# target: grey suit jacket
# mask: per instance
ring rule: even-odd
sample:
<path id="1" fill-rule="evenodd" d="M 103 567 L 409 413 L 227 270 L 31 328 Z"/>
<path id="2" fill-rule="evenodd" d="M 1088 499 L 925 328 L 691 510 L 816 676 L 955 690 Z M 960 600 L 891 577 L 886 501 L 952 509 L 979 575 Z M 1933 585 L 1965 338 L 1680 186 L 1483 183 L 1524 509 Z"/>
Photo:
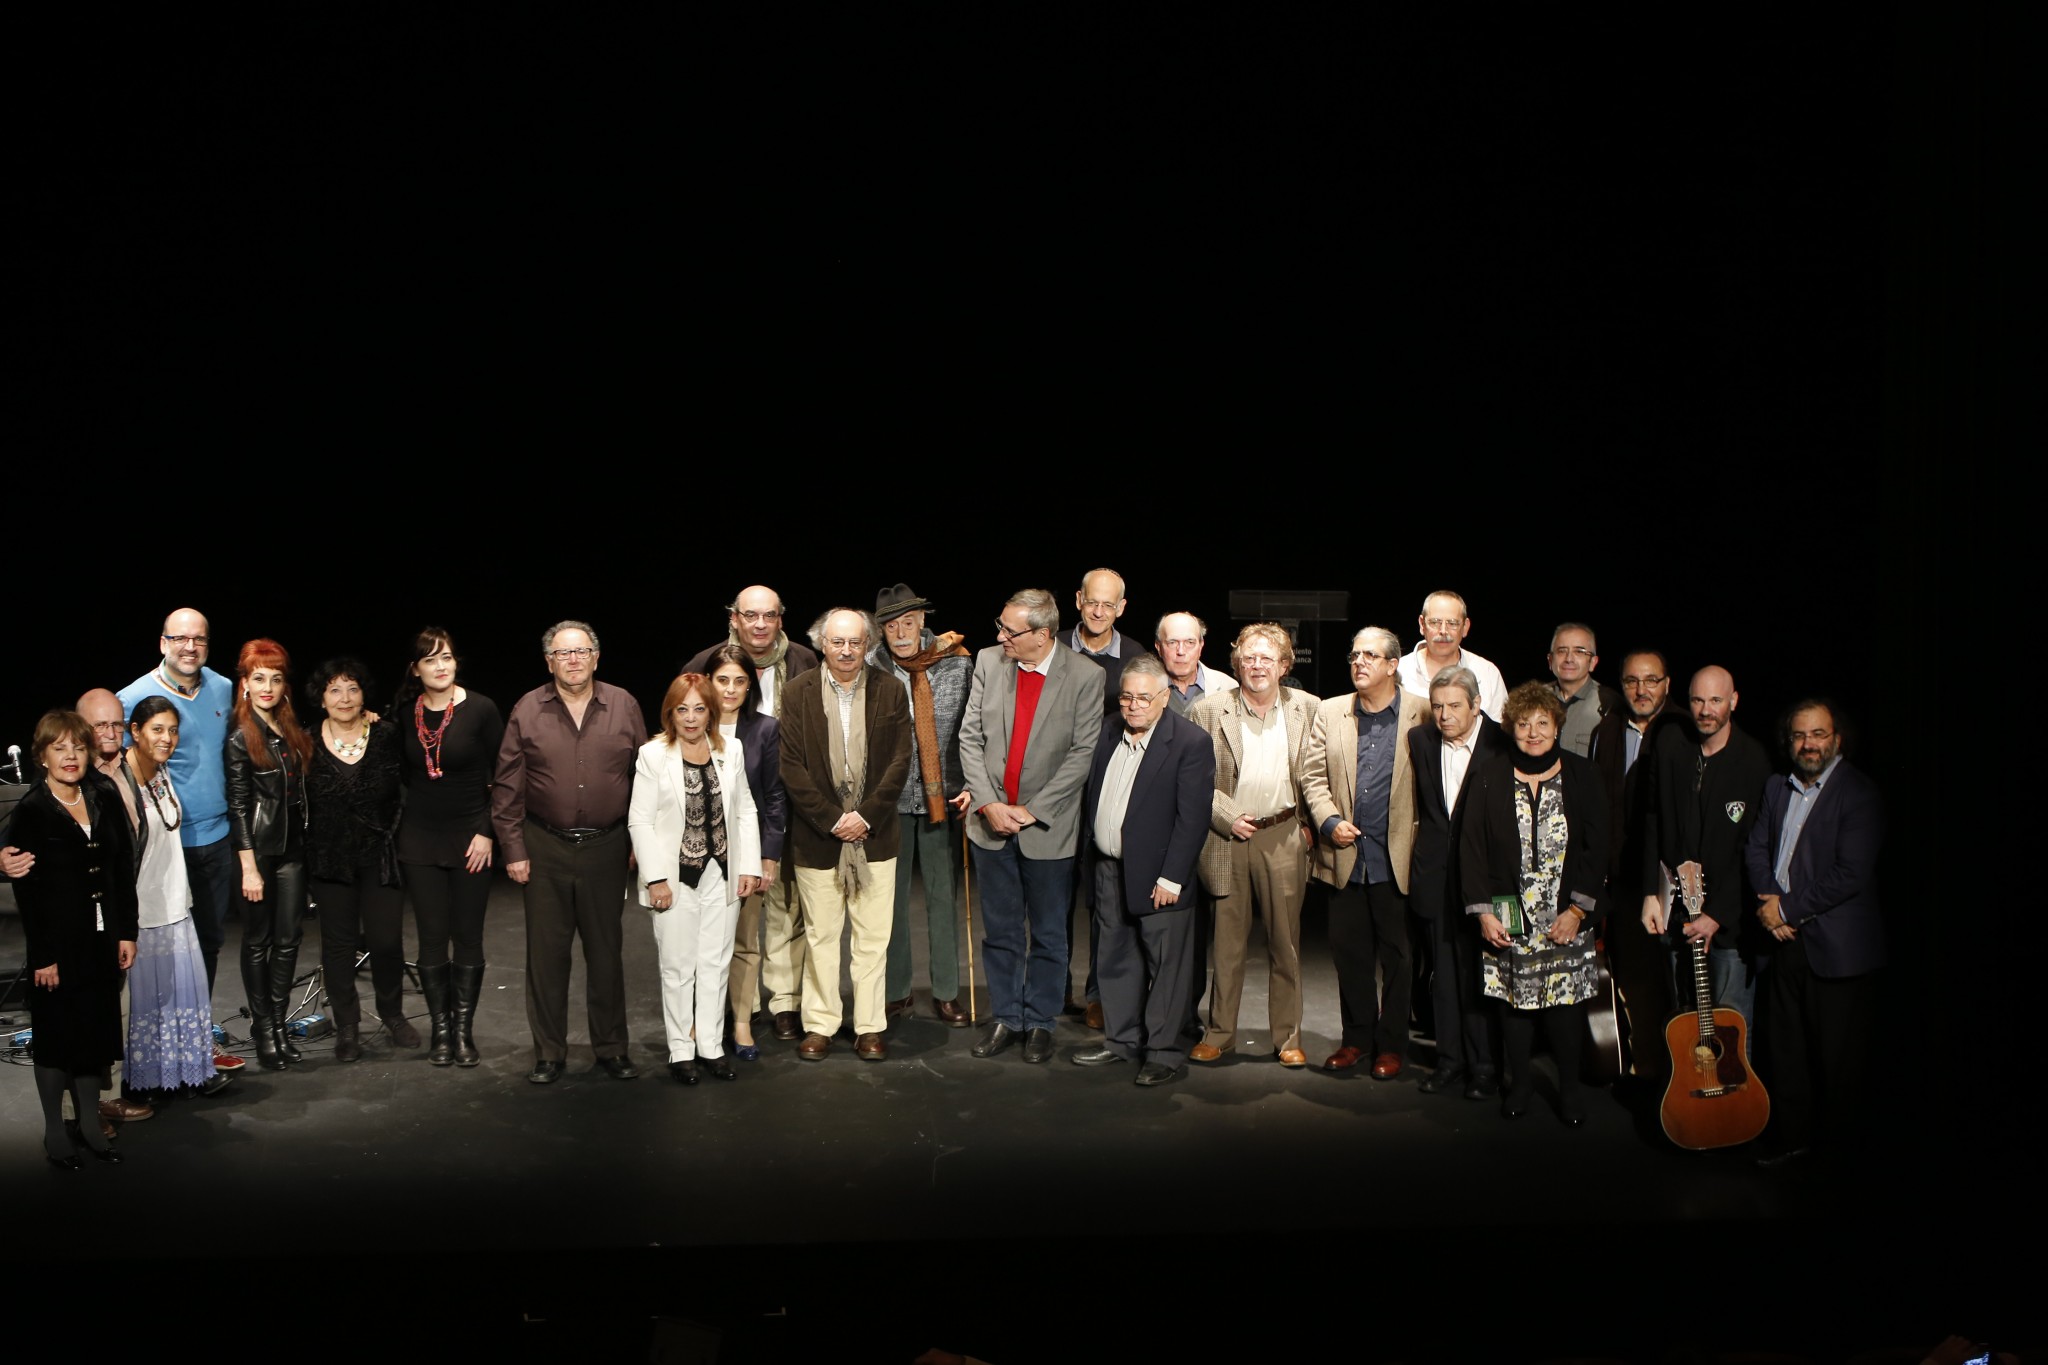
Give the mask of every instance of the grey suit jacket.
<path id="1" fill-rule="evenodd" d="M 1074 855 L 1077 849 L 1085 784 L 1103 720 L 1104 669 L 1063 647 L 1056 645 L 1027 740 L 1019 783 L 1018 799 L 1038 820 L 1016 836 L 1021 856 L 1047 861 Z M 960 761 L 975 810 L 992 802 L 1008 801 L 1003 784 L 1015 711 L 1018 667 L 997 645 L 979 651 L 959 736 Z M 993 851 L 1005 843 L 979 815 L 969 814 L 966 833 L 977 846 Z"/>
<path id="2" fill-rule="evenodd" d="M 1231 828 L 1243 812 L 1234 797 L 1240 771 L 1242 736 L 1238 721 L 1241 690 L 1232 690 L 1205 695 L 1189 712 L 1187 717 L 1210 735 L 1216 761 L 1216 790 L 1212 803 L 1210 829 L 1198 864 L 1204 886 L 1214 895 L 1227 895 L 1231 885 L 1230 856 Z M 1290 746 L 1290 774 L 1297 790 L 1302 827 L 1309 828 L 1304 787 L 1308 747 L 1319 699 L 1303 691 L 1282 687 L 1280 695 Z"/>

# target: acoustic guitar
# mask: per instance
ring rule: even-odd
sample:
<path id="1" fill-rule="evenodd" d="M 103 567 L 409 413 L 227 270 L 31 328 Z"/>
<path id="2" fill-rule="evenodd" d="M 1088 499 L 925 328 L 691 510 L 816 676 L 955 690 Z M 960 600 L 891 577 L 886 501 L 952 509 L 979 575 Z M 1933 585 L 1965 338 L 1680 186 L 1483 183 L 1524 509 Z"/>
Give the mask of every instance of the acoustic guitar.
<path id="1" fill-rule="evenodd" d="M 1737 1010 L 1712 1006 L 1708 950 L 1703 940 L 1692 940 L 1696 1010 L 1676 1015 L 1666 1024 L 1665 1037 L 1670 1056 L 1670 1077 L 1661 1107 L 1661 1125 L 1674 1144 L 1695 1151 L 1739 1145 L 1757 1139 L 1769 1121 L 1770 1105 L 1765 1087 L 1750 1068 L 1743 1048 L 1748 1025 Z M 1690 861 L 1678 868 L 1678 888 L 1689 920 L 1701 914 L 1705 892 L 1704 871 Z"/>

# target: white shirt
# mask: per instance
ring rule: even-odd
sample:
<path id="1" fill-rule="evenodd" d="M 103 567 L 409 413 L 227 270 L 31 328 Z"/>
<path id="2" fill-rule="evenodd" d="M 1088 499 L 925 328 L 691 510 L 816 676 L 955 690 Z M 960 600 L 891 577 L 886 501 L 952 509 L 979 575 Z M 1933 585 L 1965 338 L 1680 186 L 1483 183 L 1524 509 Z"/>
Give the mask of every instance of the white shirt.
<path id="1" fill-rule="evenodd" d="M 1472 745 L 1478 732 L 1477 723 L 1462 740 L 1456 742 L 1444 737 L 1441 745 L 1440 768 L 1446 813 L 1454 810 L 1465 779 L 1469 772 L 1472 756 Z"/>
<path id="2" fill-rule="evenodd" d="M 1093 829 L 1093 836 L 1097 849 L 1107 857 L 1122 859 L 1121 833 L 1128 806 L 1129 796 L 1153 731 L 1135 734 L 1125 729 L 1108 762 Z M 1180 883 L 1161 877 L 1156 879 L 1157 885 L 1178 896 L 1182 889 Z"/>
<path id="3" fill-rule="evenodd" d="M 1498 724 L 1506 701 L 1507 691 L 1500 670 L 1488 660 L 1468 650 L 1463 650 L 1453 667 L 1464 667 L 1472 671 L 1480 685 L 1480 710 Z M 1400 661 L 1399 676 L 1402 688 L 1426 702 L 1430 701 L 1430 684 L 1437 670 L 1426 655 L 1424 644 L 1420 643 Z"/>

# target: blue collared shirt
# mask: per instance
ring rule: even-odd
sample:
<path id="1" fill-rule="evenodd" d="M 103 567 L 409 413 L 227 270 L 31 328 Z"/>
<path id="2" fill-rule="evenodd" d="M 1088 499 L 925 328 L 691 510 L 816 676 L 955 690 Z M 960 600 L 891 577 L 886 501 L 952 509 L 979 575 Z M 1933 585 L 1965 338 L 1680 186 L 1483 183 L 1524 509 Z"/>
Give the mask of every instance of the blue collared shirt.
<path id="1" fill-rule="evenodd" d="M 1813 805 L 1841 759 L 1839 752 L 1811 784 L 1804 783 L 1796 772 L 1785 776 L 1791 792 L 1779 838 L 1773 875 L 1782 893 L 1789 894 L 1793 889 L 1790 882 L 1789 869 L 1797 844 Z"/>

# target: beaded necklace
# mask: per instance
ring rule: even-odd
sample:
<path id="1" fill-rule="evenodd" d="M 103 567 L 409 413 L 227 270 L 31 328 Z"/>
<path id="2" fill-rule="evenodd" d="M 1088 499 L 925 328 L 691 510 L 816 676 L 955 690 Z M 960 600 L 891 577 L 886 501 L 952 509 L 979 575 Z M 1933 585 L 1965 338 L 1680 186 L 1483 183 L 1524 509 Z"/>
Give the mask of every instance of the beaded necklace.
<path id="1" fill-rule="evenodd" d="M 424 723 L 425 699 L 423 692 L 415 701 L 415 724 L 417 737 L 424 753 L 428 779 L 439 779 L 444 775 L 439 759 L 445 734 L 451 722 L 458 703 L 451 697 L 449 704 L 443 711 L 439 725 L 430 733 Z"/>

